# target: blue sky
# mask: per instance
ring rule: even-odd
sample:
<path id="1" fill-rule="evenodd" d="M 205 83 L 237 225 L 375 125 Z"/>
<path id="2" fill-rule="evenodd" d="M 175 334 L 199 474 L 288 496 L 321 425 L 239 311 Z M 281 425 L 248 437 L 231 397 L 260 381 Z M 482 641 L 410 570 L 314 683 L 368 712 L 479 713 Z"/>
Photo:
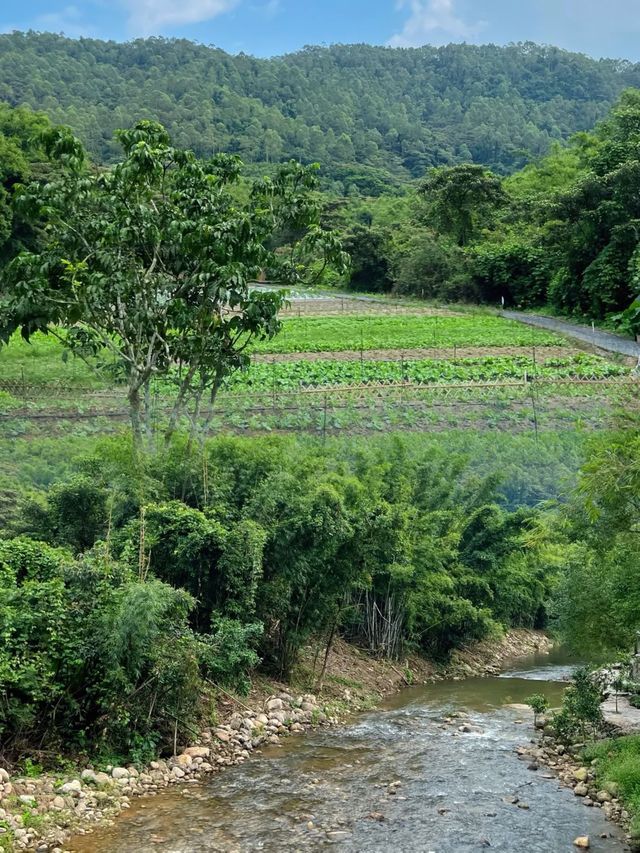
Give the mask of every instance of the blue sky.
<path id="1" fill-rule="evenodd" d="M 307 44 L 363 42 L 407 46 L 465 41 L 476 43 L 532 40 L 555 45 L 597 56 L 619 57 L 640 61 L 640 0 L 464 0 L 0 0 L 0 31 L 31 29 L 64 32 L 68 35 L 125 40 L 138 36 L 158 35 L 184 37 L 235 52 L 241 51 L 266 56 L 296 50 Z"/>

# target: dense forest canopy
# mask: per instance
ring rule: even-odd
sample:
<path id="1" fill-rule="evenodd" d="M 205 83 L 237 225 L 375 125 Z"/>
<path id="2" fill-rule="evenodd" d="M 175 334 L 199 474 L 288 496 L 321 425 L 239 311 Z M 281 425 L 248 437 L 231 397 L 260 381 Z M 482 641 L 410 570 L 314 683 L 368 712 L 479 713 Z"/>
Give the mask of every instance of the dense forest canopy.
<path id="1" fill-rule="evenodd" d="M 307 48 L 297 53 L 272 59 L 259 59 L 181 40 L 147 39 L 123 44 L 34 32 L 0 35 L 0 100 L 45 111 L 54 122 L 69 125 L 82 139 L 95 159 L 107 163 L 118 158 L 113 132 L 143 118 L 164 123 L 176 145 L 206 156 L 222 151 L 239 154 L 246 163 L 270 164 L 294 158 L 304 163 L 321 161 L 330 187 L 339 193 L 354 186 L 371 196 L 392 185 L 422 176 L 429 167 L 467 162 L 485 165 L 500 174 L 509 173 L 548 151 L 554 140 L 562 140 L 599 122 L 624 88 L 640 85 L 640 66 L 621 61 L 601 60 L 529 43 L 504 47 L 461 45 L 400 50 L 359 44 Z"/>

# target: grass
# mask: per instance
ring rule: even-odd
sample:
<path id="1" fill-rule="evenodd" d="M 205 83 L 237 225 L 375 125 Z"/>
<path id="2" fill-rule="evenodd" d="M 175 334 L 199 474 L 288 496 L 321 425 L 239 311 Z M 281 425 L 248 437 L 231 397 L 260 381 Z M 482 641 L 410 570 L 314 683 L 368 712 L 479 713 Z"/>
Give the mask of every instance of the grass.
<path id="1" fill-rule="evenodd" d="M 8 346 L 0 346 L 0 381 L 19 382 L 35 384 L 46 384 L 54 382 L 71 387 L 96 388 L 104 387 L 107 383 L 97 372 L 93 370 L 81 359 L 70 356 L 65 362 L 63 354 L 67 352 L 60 342 L 53 337 L 39 333 L 35 334 L 28 344 L 16 332 Z"/>
<path id="2" fill-rule="evenodd" d="M 589 762 L 596 760 L 595 771 L 598 788 L 607 790 L 619 796 L 632 817 L 631 826 L 631 834 L 636 839 L 640 839 L 640 735 L 633 735 L 599 742 L 585 750 L 585 760 Z"/>

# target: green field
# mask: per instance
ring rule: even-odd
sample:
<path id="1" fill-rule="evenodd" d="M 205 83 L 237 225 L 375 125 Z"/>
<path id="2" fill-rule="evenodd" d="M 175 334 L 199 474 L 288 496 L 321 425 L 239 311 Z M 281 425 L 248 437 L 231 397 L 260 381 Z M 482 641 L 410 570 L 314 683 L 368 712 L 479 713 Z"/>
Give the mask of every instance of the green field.
<path id="1" fill-rule="evenodd" d="M 472 346 L 494 347 L 513 346 L 523 347 L 538 346 L 561 346 L 567 342 L 556 335 L 484 313 L 461 316 L 399 316 L 329 317 L 290 319 L 284 320 L 282 332 L 273 340 L 257 343 L 253 348 L 255 352 L 276 353 L 314 352 L 383 349 L 405 349 Z"/>
<path id="2" fill-rule="evenodd" d="M 519 356 L 464 358 L 455 360 L 427 359 L 405 361 L 399 354 L 397 360 L 347 361 L 326 360 L 271 363 L 255 363 L 248 370 L 232 375 L 226 384 L 229 389 L 278 389 L 293 390 L 297 388 L 386 383 L 442 384 L 518 380 L 534 376 L 547 379 L 601 379 L 626 375 L 629 371 L 624 367 L 587 354 L 547 359 L 542 358 L 534 363 L 531 357 Z"/>
<path id="3" fill-rule="evenodd" d="M 248 369 L 230 375 L 218 397 L 210 426 L 211 430 L 250 433 L 278 431 L 328 434 L 379 433 L 391 431 L 440 432 L 453 429 L 531 432 L 604 427 L 618 409 L 637 406 L 636 386 L 629 380 L 629 367 L 619 361 L 575 350 L 567 340 L 484 312 L 469 310 L 462 315 L 411 316 L 391 314 L 287 319 L 276 339 L 256 344 L 257 358 Z M 122 429 L 128 417 L 122 388 L 114 383 L 107 366 L 66 356 L 62 344 L 52 336 L 36 335 L 30 344 L 16 337 L 0 353 L 0 435 L 7 439 L 63 436 L 92 437 Z M 154 423 L 161 428 L 175 391 L 170 381 L 156 381 L 153 388 Z M 458 355 L 466 350 L 478 353 L 473 357 Z M 275 360 L 262 360 L 269 351 Z"/>

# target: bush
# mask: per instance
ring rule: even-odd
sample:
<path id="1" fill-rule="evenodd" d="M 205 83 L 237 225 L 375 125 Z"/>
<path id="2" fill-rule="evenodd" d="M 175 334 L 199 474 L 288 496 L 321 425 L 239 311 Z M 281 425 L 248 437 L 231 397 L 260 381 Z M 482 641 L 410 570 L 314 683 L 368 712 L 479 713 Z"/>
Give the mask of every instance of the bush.
<path id="1" fill-rule="evenodd" d="M 81 562 L 74 562 L 69 553 L 23 538 L 0 542 L 0 697 L 0 733 L 5 744 L 27 742 L 37 731 L 40 743 L 76 745 L 97 741 L 126 755 L 142 741 L 167 739 L 177 719 L 181 730 L 190 724 L 197 713 L 200 692 L 198 644 L 187 623 L 193 600 L 188 594 L 152 578 L 144 584 L 100 552 L 86 555 Z"/>
<path id="2" fill-rule="evenodd" d="M 532 709 L 534 714 L 534 725 L 536 724 L 538 716 L 543 714 L 549 709 L 549 701 L 546 696 L 539 694 L 533 694 L 524 700 Z"/>
<path id="3" fill-rule="evenodd" d="M 573 672 L 573 684 L 565 691 L 561 710 L 553 716 L 553 726 L 559 739 L 565 744 L 569 744 L 577 738 L 584 742 L 589 736 L 594 737 L 601 728 L 603 722 L 600 690 L 592 680 L 590 671 L 585 667 L 580 667 Z"/>
<path id="4" fill-rule="evenodd" d="M 585 751 L 585 760 L 589 762 L 595 761 L 596 782 L 598 787 L 615 791 L 632 816 L 631 833 L 635 839 L 640 838 L 640 735 L 632 735 L 602 741 L 589 746 Z"/>

